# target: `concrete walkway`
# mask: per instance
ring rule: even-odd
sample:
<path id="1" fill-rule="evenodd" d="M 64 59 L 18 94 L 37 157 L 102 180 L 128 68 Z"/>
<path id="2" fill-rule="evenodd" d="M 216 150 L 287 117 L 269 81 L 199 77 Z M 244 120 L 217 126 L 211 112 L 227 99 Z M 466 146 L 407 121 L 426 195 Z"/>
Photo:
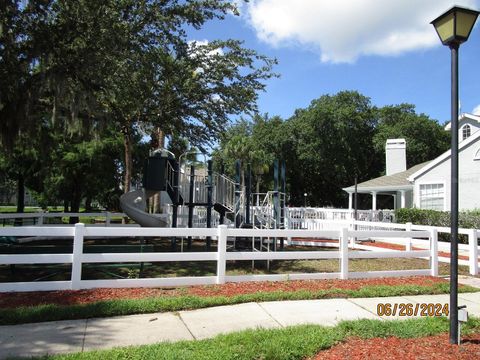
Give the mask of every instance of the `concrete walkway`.
<path id="1" fill-rule="evenodd" d="M 11 356 L 36 356 L 59 353 L 78 352 L 132 345 L 150 344 L 165 341 L 193 340 L 210 338 L 222 333 L 226 333 L 253 328 L 277 328 L 302 324 L 317 324 L 331 327 L 342 320 L 367 319 L 407 319 L 399 316 L 381 317 L 377 316 L 377 304 L 398 304 L 449 303 L 449 294 L 445 295 L 432 295 L 374 298 L 337 299 L 251 303 L 171 313 L 160 313 L 80 320 L 50 322 L 9 326 L 0 326 L 0 358 Z M 480 317 L 480 292 L 459 294 L 459 305 L 466 305 L 470 315 Z M 480 280 L 475 278 L 477 286 Z"/>

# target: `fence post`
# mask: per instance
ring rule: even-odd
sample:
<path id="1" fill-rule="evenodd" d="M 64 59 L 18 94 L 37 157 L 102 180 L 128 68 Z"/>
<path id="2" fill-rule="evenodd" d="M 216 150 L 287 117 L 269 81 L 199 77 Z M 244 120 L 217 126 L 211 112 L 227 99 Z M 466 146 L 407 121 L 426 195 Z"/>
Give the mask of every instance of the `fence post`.
<path id="1" fill-rule="evenodd" d="M 468 236 L 469 246 L 469 264 L 470 274 L 473 275 L 478 275 L 479 271 L 478 264 L 478 234 L 476 229 L 471 229 L 469 232 Z"/>
<path id="2" fill-rule="evenodd" d="M 37 224 L 38 226 L 42 226 L 44 222 L 44 217 L 43 213 L 40 213 L 38 219 Z"/>
<path id="3" fill-rule="evenodd" d="M 111 216 L 110 212 L 107 211 L 105 217 L 105 226 L 108 227 L 110 226 L 111 222 Z"/>
<path id="4" fill-rule="evenodd" d="M 216 284 L 225 284 L 226 262 L 226 256 L 227 234 L 228 229 L 226 225 L 218 225 L 218 233 L 217 237 L 218 241 L 218 247 L 217 252 L 218 250 L 217 267 L 217 279 Z"/>
<path id="5" fill-rule="evenodd" d="M 349 226 L 349 230 L 351 231 L 355 231 L 355 219 L 351 219 Z M 354 237 L 350 237 L 350 246 L 352 249 L 355 248 L 356 242 L 356 238 Z"/>
<path id="6" fill-rule="evenodd" d="M 83 244 L 85 229 L 85 225 L 82 223 L 76 223 L 74 229 L 73 251 L 72 258 L 71 286 L 71 290 L 81 289 L 81 276 L 82 264 Z"/>
<path id="7" fill-rule="evenodd" d="M 340 243 L 340 278 L 343 279 L 348 279 L 348 275 L 349 271 L 348 267 L 349 263 L 348 246 L 348 228 L 342 228 L 340 232 L 340 237 L 339 241 Z"/>
<path id="8" fill-rule="evenodd" d="M 429 230 L 430 234 L 430 259 L 431 265 L 430 263 L 431 271 L 431 276 L 438 276 L 438 230 L 435 228 L 433 228 Z"/>
<path id="9" fill-rule="evenodd" d="M 406 251 L 411 251 L 412 249 L 412 239 L 413 238 L 409 237 L 407 238 L 406 239 Z M 407 232 L 412 231 L 412 223 L 410 222 L 405 223 L 406 227 L 405 229 Z"/>

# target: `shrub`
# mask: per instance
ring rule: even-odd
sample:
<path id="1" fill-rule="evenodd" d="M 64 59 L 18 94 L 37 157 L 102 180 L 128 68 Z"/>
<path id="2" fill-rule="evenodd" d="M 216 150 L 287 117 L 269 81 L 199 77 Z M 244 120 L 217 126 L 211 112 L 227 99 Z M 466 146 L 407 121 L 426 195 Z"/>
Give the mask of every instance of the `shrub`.
<path id="1" fill-rule="evenodd" d="M 450 212 L 409 208 L 410 209 L 404 208 L 395 210 L 395 215 L 398 223 L 404 223 L 411 222 L 411 224 L 446 227 L 450 227 Z M 459 212 L 459 228 L 473 228 L 480 229 L 480 210 L 473 210 L 471 211 L 465 211 Z M 449 235 L 441 234 L 439 236 L 441 240 L 449 241 Z M 465 243 L 468 241 L 465 235 L 459 235 L 459 241 Z"/>

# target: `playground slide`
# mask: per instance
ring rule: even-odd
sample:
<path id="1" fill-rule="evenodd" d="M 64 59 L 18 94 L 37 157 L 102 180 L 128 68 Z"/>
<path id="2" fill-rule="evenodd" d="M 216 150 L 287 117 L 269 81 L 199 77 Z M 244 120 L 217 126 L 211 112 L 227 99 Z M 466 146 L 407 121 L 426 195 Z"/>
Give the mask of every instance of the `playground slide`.
<path id="1" fill-rule="evenodd" d="M 145 211 L 146 207 L 146 195 L 144 190 L 135 190 L 124 194 L 120 198 L 120 205 L 124 213 L 128 215 L 132 219 L 136 222 L 143 227 L 167 227 L 168 223 L 163 215 L 153 214 L 148 213 Z"/>

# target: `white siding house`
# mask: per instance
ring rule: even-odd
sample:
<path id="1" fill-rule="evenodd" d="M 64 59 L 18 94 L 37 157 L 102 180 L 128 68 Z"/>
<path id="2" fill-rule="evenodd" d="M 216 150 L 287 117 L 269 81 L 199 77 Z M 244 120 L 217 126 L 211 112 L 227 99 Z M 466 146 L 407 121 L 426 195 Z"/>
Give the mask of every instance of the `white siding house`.
<path id="1" fill-rule="evenodd" d="M 449 150 L 410 176 L 408 180 L 414 184 L 414 205 L 418 208 L 449 211 L 450 207 L 451 165 L 450 166 L 451 152 Z M 459 143 L 459 209 L 464 210 L 480 209 L 480 130 Z"/>
<path id="2" fill-rule="evenodd" d="M 356 192 L 372 194 L 372 209 L 376 210 L 376 195 L 392 195 L 394 199 L 394 208 L 412 207 L 445 211 L 450 211 L 451 164 L 450 164 L 451 154 L 450 150 L 429 162 L 417 165 L 404 171 L 398 171 L 404 168 L 404 156 L 398 156 L 400 139 L 389 139 L 386 146 L 387 175 L 358 184 Z M 465 210 L 480 209 L 480 116 L 468 114 L 462 114 L 459 119 L 459 210 Z M 352 195 L 355 187 L 351 186 L 343 189 L 349 193 L 349 208 L 352 208 Z M 391 155 L 392 143 L 395 143 L 395 158 Z M 395 169 L 394 174 L 388 173 L 388 169 Z M 444 128 L 450 131 L 450 123 Z M 396 164 L 388 164 L 393 160 Z"/>

